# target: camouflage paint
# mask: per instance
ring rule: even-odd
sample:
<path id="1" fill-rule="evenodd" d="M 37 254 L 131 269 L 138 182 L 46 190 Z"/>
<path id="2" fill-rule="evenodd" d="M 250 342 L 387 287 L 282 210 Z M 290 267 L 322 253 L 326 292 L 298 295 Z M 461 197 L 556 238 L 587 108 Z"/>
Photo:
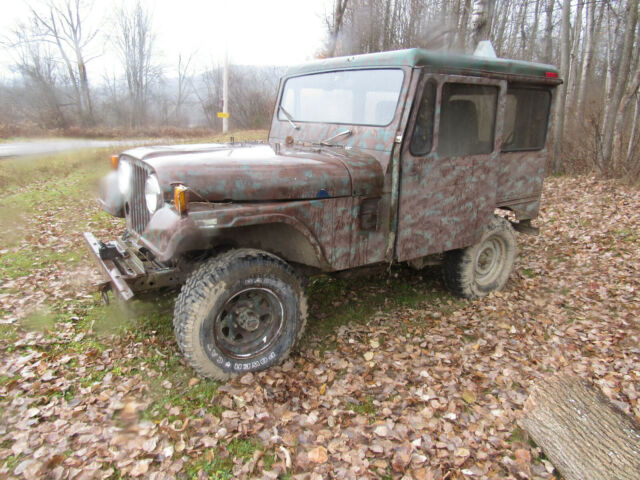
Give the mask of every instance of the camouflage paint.
<path id="1" fill-rule="evenodd" d="M 495 195 L 497 183 L 498 154 L 502 139 L 506 82 L 479 77 L 468 77 L 449 75 L 437 75 L 425 72 L 421 87 L 430 79 L 437 81 L 437 89 L 432 148 L 428 155 L 415 157 L 410 153 L 409 148 L 418 108 L 414 109 L 405 140 L 401 160 L 402 177 L 400 181 L 400 192 L 398 234 L 396 245 L 396 259 L 402 261 L 458 248 L 475 243 L 480 236 L 495 207 Z M 438 151 L 442 86 L 448 82 L 493 86 L 499 87 L 493 150 L 490 154 L 442 157 L 438 155 Z"/>
<path id="2" fill-rule="evenodd" d="M 403 261 L 473 244 L 496 207 L 513 209 L 520 220 L 536 217 L 551 134 L 547 136 L 547 144 L 542 151 L 500 153 L 508 81 L 554 86 L 561 80 L 545 77 L 546 72 L 558 72 L 551 66 L 499 59 L 485 59 L 413 49 L 401 51 L 325 60 L 290 69 L 282 82 L 270 128 L 269 145 L 207 145 L 142 148 L 131 150 L 120 156 L 156 172 L 163 188 L 166 202 L 138 232 L 130 232 L 130 249 L 145 247 L 160 261 L 172 266 L 184 252 L 230 245 L 261 247 L 267 242 L 269 248 L 286 259 L 328 271 L 347 269 L 378 262 Z M 278 118 L 277 107 L 286 77 L 321 71 L 376 67 L 401 68 L 405 74 L 397 109 L 391 124 L 382 127 L 348 126 L 354 134 L 333 140 L 331 147 L 319 143 L 346 128 L 343 124 L 298 123 L 299 129 Z M 494 150 L 490 154 L 444 158 L 437 155 L 441 85 L 447 81 L 499 86 Z M 438 82 L 433 152 L 415 159 L 408 151 L 416 115 L 419 80 L 429 75 Z M 187 214 L 178 214 L 171 203 L 172 185 L 181 183 L 190 189 L 190 201 Z M 123 202 L 108 194 L 103 201 L 106 210 L 117 213 Z M 149 283 L 138 277 L 130 284 Z"/>

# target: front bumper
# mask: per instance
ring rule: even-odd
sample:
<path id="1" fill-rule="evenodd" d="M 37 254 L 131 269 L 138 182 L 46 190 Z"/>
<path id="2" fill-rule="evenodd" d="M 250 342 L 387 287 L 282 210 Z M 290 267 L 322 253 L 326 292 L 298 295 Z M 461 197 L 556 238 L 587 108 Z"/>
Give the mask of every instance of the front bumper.
<path id="1" fill-rule="evenodd" d="M 136 293 L 167 287 L 174 287 L 183 284 L 188 273 L 177 268 L 164 265 L 145 255 L 121 239 L 105 243 L 99 241 L 91 232 L 85 232 L 83 235 L 91 256 L 97 264 L 105 278 L 104 282 L 99 284 L 98 288 L 104 292 L 111 288 L 121 298 L 126 301 L 132 299 Z"/>

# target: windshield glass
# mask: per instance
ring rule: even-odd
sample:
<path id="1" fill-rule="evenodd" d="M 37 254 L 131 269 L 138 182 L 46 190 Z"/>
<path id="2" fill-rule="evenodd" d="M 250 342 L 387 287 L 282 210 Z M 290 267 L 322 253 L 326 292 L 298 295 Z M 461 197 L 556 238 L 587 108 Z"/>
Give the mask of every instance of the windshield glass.
<path id="1" fill-rule="evenodd" d="M 393 69 L 362 70 L 340 71 L 315 74 L 291 78 L 286 81 L 281 99 L 281 106 L 291 115 L 293 122 L 309 122 L 380 126 L 388 125 L 393 119 L 402 86 L 404 75 L 403 70 Z M 278 117 L 281 120 L 288 120 L 281 107 Z"/>

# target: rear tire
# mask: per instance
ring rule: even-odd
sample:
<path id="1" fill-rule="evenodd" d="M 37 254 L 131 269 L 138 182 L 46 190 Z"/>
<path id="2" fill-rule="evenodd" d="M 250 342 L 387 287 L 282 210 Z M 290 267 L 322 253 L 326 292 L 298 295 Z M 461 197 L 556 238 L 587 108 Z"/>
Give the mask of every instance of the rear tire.
<path id="1" fill-rule="evenodd" d="M 183 287 L 176 303 L 174 314 L 174 328 L 178 345 L 192 367 L 203 377 L 218 380 L 224 380 L 240 374 L 262 370 L 284 361 L 303 332 L 307 315 L 306 300 L 300 279 L 289 265 L 278 257 L 263 251 L 248 249 L 240 249 L 227 252 L 208 261 L 192 273 Z"/>
<path id="2" fill-rule="evenodd" d="M 517 252 L 517 245 L 515 233 L 510 223 L 502 217 L 495 217 L 486 227 L 479 242 L 466 248 L 445 252 L 443 271 L 445 284 L 452 293 L 465 298 L 472 299 L 485 296 L 494 291 L 502 289 L 506 283 L 511 272 Z"/>

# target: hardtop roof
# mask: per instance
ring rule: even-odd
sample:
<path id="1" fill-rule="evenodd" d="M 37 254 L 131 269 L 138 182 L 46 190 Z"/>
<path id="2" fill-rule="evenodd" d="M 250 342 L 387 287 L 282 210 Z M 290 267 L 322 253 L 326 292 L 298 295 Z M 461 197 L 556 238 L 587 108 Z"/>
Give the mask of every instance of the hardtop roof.
<path id="1" fill-rule="evenodd" d="M 386 67 L 430 67 L 434 69 L 453 73 L 459 71 L 470 73 L 488 72 L 497 74 L 540 77 L 544 78 L 547 72 L 558 73 L 557 68 L 551 65 L 515 60 L 467 55 L 416 48 L 409 49 L 323 59 L 292 67 L 287 70 L 285 76 L 293 76 L 307 73 L 355 68 Z"/>

